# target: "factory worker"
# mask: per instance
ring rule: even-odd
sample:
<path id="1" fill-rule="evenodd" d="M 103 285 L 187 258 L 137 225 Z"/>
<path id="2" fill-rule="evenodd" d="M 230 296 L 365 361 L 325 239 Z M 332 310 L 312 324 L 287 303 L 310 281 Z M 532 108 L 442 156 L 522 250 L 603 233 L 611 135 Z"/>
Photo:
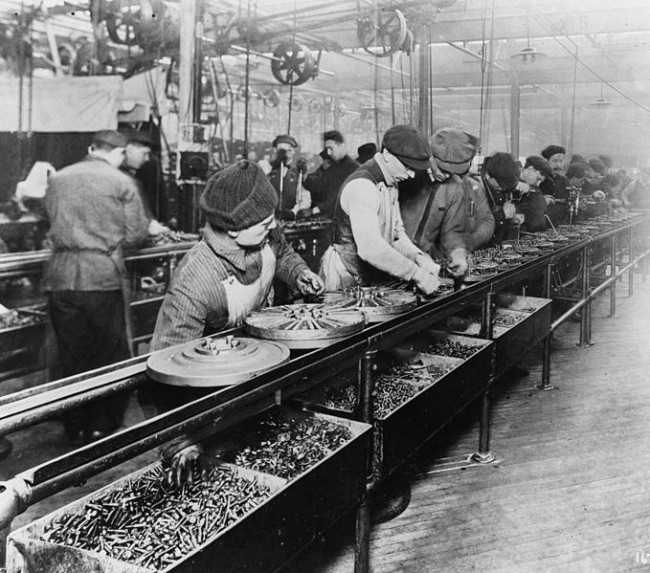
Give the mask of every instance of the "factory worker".
<path id="1" fill-rule="evenodd" d="M 244 160 L 215 174 L 208 182 L 199 204 L 207 220 L 202 239 L 185 256 L 176 270 L 158 316 L 150 350 L 159 350 L 242 324 L 245 316 L 269 304 L 274 278 L 278 278 L 305 295 L 314 295 L 323 292 L 322 281 L 290 247 L 276 223 L 274 214 L 279 198 L 263 171 L 257 164 Z M 191 436 L 180 436 L 163 449 L 163 457 L 171 460 L 171 477 L 178 485 L 188 480 L 203 449 Z M 152 400 L 158 412 L 167 411 L 199 397 L 195 389 L 155 384 L 140 394 L 141 403 Z"/>
<path id="2" fill-rule="evenodd" d="M 426 138 L 413 127 L 406 125 L 397 125 L 390 128 L 384 135 L 380 152 L 359 168 L 347 179 L 339 193 L 334 209 L 333 221 L 332 244 L 323 255 L 320 272 L 327 290 L 338 290 L 359 285 L 367 285 L 395 278 L 413 282 L 426 294 L 432 294 L 439 286 L 438 272 L 440 267 L 427 255 L 414 245 L 405 232 L 399 207 L 397 186 L 399 182 L 414 177 L 416 170 L 426 170 L 430 165 L 430 149 Z"/>
<path id="3" fill-rule="evenodd" d="M 186 254 L 176 271 L 159 313 L 150 350 L 157 350 L 240 325 L 248 314 L 265 306 L 269 299 L 274 278 L 278 278 L 304 295 L 320 293 L 323 289 L 322 281 L 292 249 L 277 226 L 274 215 L 279 198 L 262 170 L 257 164 L 244 160 L 219 172 L 210 179 L 201 198 L 200 207 L 207 220 L 203 233 L 203 239 Z"/>

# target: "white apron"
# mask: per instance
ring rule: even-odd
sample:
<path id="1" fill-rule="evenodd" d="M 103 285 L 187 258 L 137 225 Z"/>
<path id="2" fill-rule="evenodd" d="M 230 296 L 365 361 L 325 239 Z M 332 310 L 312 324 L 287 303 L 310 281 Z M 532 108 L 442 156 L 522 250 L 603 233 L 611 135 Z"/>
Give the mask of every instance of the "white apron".
<path id="1" fill-rule="evenodd" d="M 228 307 L 228 321 L 225 328 L 230 328 L 241 325 L 246 317 L 252 312 L 271 304 L 273 295 L 272 286 L 276 268 L 276 257 L 268 242 L 262 249 L 262 268 L 259 278 L 249 285 L 244 285 L 231 275 L 222 281 L 226 296 Z"/>

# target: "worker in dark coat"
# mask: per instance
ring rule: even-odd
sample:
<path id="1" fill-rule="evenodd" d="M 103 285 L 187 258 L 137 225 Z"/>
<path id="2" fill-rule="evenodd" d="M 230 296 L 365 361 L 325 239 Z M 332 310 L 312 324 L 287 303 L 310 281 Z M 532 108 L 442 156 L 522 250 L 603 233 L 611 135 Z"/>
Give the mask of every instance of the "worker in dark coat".
<path id="1" fill-rule="evenodd" d="M 274 218 L 278 198 L 263 171 L 257 164 L 244 160 L 217 173 L 208 182 L 199 204 L 207 220 L 202 239 L 185 256 L 175 272 L 159 313 L 150 349 L 158 350 L 241 325 L 247 315 L 271 303 L 273 278 L 278 278 L 303 294 L 315 295 L 323 291 L 323 283 L 286 241 Z M 165 448 L 165 456 L 171 458 L 175 482 L 181 483 L 191 475 L 192 469 L 202 450 L 191 436 L 182 436 Z M 152 398 L 158 412 L 179 406 L 197 396 L 186 388 L 157 384 L 146 397 L 141 394 L 141 402 Z"/>
<path id="2" fill-rule="evenodd" d="M 311 195 L 304 189 L 303 180 L 307 172 L 307 160 L 303 157 L 296 158 L 298 143 L 292 135 L 283 134 L 276 137 L 272 144 L 275 152 L 275 157 L 272 163 L 272 168 L 268 178 L 276 192 L 279 200 L 276 215 L 280 220 L 293 220 L 299 211 L 311 207 Z"/>
<path id="3" fill-rule="evenodd" d="M 541 153 L 542 157 L 548 161 L 552 172 L 551 176 L 545 177 L 544 181 L 540 184 L 540 190 L 546 200 L 547 206 L 546 213 L 554 226 L 568 223 L 569 219 L 570 205 L 569 197 L 570 195 L 568 181 L 564 174 L 566 157 L 566 149 L 559 145 L 548 145 Z"/>
<path id="4" fill-rule="evenodd" d="M 304 180 L 304 187 L 311 192 L 311 207 L 298 212 L 298 217 L 322 216 L 331 219 L 338 194 L 344 182 L 357 168 L 359 164 L 347 154 L 347 150 L 343 136 L 339 131 L 331 130 L 323 134 L 324 146 L 327 158 L 320 167 L 312 173 L 308 174 Z"/>
<path id="5" fill-rule="evenodd" d="M 430 142 L 433 158 L 431 172 L 432 178 L 426 171 L 419 175 L 414 184 L 405 181 L 400 187 L 400 206 L 406 232 L 416 245 L 435 259 L 446 259 L 446 269 L 455 277 L 462 277 L 467 272 L 467 207 L 462 177 L 467 174 L 476 151 L 477 139 L 472 135 L 455 128 L 443 128 L 434 133 Z"/>
<path id="6" fill-rule="evenodd" d="M 541 156 L 528 156 L 520 175 L 520 180 L 516 188 L 520 197 L 517 203 L 517 218 L 521 225 L 521 231 L 533 233 L 543 231 L 547 228 L 547 221 L 545 217 L 547 206 L 545 198 L 540 189 L 540 185 L 545 179 L 553 176 L 550 164 Z"/>
<path id="7" fill-rule="evenodd" d="M 63 376 L 69 376 L 127 359 L 130 355 L 125 310 L 130 301 L 127 277 L 122 249 L 135 246 L 147 237 L 149 221 L 134 181 L 120 170 L 127 142 L 123 135 L 113 131 L 101 131 L 94 135 L 87 159 L 67 167 L 50 177 L 45 197 L 45 203 L 51 227 L 48 235 L 53 251 L 45 272 L 45 282 L 52 325 L 57 338 L 58 356 Z M 118 394 L 92 403 L 66 414 L 65 427 L 68 437 L 75 443 L 98 439 L 114 431 L 121 425 L 129 395 Z"/>

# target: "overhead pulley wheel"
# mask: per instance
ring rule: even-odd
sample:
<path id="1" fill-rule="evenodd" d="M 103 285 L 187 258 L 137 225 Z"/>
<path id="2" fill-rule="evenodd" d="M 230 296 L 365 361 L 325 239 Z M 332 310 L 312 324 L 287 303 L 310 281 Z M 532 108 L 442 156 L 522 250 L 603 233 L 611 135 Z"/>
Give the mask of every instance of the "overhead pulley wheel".
<path id="1" fill-rule="evenodd" d="M 362 330 L 366 324 L 366 317 L 360 310 L 353 308 L 345 308 L 323 304 L 294 304 L 267 308 L 253 313 L 245 319 L 245 329 L 251 335 L 266 339 L 280 341 L 290 348 L 305 349 L 323 347 Z"/>
<path id="2" fill-rule="evenodd" d="M 364 287 L 358 286 L 343 291 L 329 292 L 325 293 L 323 301 L 335 308 L 354 308 L 363 312 L 371 323 L 384 321 L 415 308 L 418 303 L 418 297 L 414 293 L 399 289 L 377 286 Z"/>
<path id="3" fill-rule="evenodd" d="M 315 65 L 314 58 L 310 50 L 304 45 L 288 42 L 284 42 L 279 45 L 272 54 L 274 58 L 271 63 L 271 68 L 273 76 L 281 83 L 285 85 L 300 85 L 317 76 L 319 68 Z"/>
<path id="4" fill-rule="evenodd" d="M 401 49 L 407 37 L 407 26 L 405 17 L 399 9 L 387 11 L 381 11 L 376 15 L 371 12 L 358 19 L 357 24 L 357 35 L 360 42 L 365 51 L 373 55 L 380 57 L 387 57 L 395 53 Z M 373 47 L 377 49 L 372 50 Z"/>
<path id="5" fill-rule="evenodd" d="M 141 16 L 141 9 L 139 3 L 119 0 L 112 4 L 106 15 L 106 25 L 109 37 L 115 43 L 123 45 L 133 46 L 138 43 L 136 29 L 139 24 Z"/>
<path id="6" fill-rule="evenodd" d="M 171 347 L 152 354 L 147 361 L 147 373 L 153 380 L 166 384 L 179 386 L 210 387 L 229 385 L 244 381 L 287 361 L 290 355 L 288 347 L 278 342 L 228 335 L 224 337 L 199 339 L 180 346 Z"/>

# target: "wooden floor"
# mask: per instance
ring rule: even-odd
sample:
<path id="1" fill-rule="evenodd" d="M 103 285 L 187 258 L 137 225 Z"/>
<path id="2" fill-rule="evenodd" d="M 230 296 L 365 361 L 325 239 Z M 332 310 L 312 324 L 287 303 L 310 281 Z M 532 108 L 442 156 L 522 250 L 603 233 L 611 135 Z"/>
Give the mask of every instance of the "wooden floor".
<path id="1" fill-rule="evenodd" d="M 422 450 L 411 467 L 412 502 L 404 513 L 390 522 L 374 526 L 371 535 L 371 570 L 376 573 L 480 572 L 542 573 L 650 571 L 650 539 L 650 279 L 644 285 L 637 274 L 634 297 L 627 297 L 627 282 L 619 286 L 616 318 L 609 318 L 609 296 L 597 300 L 593 314 L 593 347 L 577 348 L 578 324 L 569 322 L 558 329 L 553 344 L 552 381 L 558 388 L 544 393 L 533 387 L 541 380 L 539 354 L 526 357 L 531 369 L 530 377 L 498 383 L 493 393 L 491 448 L 498 461 L 491 465 L 479 466 L 461 462 L 478 444 L 477 411 L 470 412 Z M 282 573 L 348 573 L 353 571 L 353 519 L 344 520 L 285 568 Z"/>
<path id="2" fill-rule="evenodd" d="M 617 318 L 608 318 L 609 304 L 607 295 L 595 303 L 592 348 L 577 348 L 578 324 L 569 322 L 558 330 L 553 344 L 552 379 L 559 389 L 545 393 L 534 389 L 540 378 L 539 355 L 526 357 L 531 369 L 530 378 L 501 382 L 493 391 L 491 447 L 499 462 L 481 467 L 464 461 L 478 446 L 477 411 L 473 408 L 423 449 L 411 466 L 412 503 L 399 518 L 372 528 L 371 566 L 374 573 L 559 572 L 597 572 L 650 571 L 650 566 L 637 562 L 637 556 L 650 551 L 650 279 L 644 285 L 637 274 L 635 295 L 628 299 L 626 282 L 619 288 Z M 353 569 L 353 542 L 354 518 L 342 520 L 283 570 L 283 573 L 351 573 Z M 14 453 L 0 464 L 0 479 L 70 450 L 59 424 L 54 420 L 12 435 Z M 90 480 L 80 488 L 71 488 L 32 507 L 13 522 L 16 528 L 155 459 L 153 451 Z M 129 424 L 139 421 L 142 415 L 134 400 L 126 416 Z"/>

